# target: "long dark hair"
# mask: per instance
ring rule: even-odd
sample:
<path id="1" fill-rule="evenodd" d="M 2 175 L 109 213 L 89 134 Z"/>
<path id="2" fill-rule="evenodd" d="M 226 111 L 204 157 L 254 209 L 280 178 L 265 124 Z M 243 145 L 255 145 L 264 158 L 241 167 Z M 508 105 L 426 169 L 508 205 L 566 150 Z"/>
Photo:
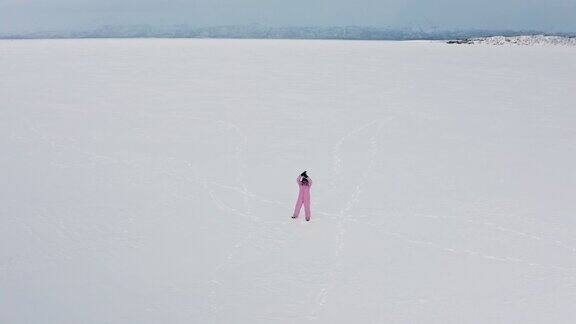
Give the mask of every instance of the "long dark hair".
<path id="1" fill-rule="evenodd" d="M 309 184 L 308 177 L 306 173 L 308 171 L 304 171 L 301 175 L 302 179 L 301 177 L 301 183 L 304 185 L 308 186 Z"/>

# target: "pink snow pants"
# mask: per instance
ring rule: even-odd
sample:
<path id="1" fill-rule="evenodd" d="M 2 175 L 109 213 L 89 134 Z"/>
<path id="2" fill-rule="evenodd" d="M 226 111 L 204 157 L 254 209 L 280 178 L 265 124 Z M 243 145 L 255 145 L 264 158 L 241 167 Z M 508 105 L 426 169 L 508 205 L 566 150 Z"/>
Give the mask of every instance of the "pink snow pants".
<path id="1" fill-rule="evenodd" d="M 294 212 L 294 217 L 298 217 L 302 206 L 304 203 L 306 220 L 310 220 L 311 215 L 310 206 L 310 189 L 312 185 L 312 181 L 311 178 L 308 178 L 308 185 L 304 185 L 301 181 L 301 176 L 297 177 L 297 182 L 299 186 L 299 193 Z"/>

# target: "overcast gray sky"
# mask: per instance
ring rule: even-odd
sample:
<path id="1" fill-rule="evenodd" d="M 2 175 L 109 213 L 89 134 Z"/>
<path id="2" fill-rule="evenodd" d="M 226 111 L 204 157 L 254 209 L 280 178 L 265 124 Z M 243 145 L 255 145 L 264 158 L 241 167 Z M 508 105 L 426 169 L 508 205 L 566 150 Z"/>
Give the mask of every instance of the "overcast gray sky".
<path id="1" fill-rule="evenodd" d="M 0 0 L 0 33 L 57 30 L 82 30 L 104 25 L 123 25 L 140 24 L 161 25 L 184 24 L 192 26 L 205 26 L 247 24 L 257 23 L 275 26 L 339 26 L 346 25 L 430 28 L 449 29 L 532 29 L 546 31 L 576 32 L 576 0 L 390 0 L 170 0 Z"/>

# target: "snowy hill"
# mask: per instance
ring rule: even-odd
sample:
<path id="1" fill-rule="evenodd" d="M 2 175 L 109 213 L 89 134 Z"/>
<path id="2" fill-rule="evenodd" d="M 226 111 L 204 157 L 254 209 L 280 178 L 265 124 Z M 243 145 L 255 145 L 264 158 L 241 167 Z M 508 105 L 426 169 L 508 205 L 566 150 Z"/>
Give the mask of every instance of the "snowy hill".
<path id="1" fill-rule="evenodd" d="M 451 46 L 438 42 L 293 41 L 254 40 L 117 40 L 42 40 L 0 41 L 0 166 L 0 323 L 571 323 L 576 319 L 576 203 L 574 199 L 576 154 L 576 74 L 574 49 L 560 46 L 514 47 Z M 296 175 L 307 169 L 312 179 L 312 222 L 290 219 L 297 194 Z"/>

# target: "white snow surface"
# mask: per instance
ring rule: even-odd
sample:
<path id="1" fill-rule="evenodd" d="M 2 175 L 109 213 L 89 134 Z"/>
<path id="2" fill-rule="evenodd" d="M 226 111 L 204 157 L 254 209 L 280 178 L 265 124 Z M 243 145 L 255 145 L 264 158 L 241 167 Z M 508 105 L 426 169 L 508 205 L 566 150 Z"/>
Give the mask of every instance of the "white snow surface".
<path id="1" fill-rule="evenodd" d="M 501 36 L 481 37 L 469 39 L 471 44 L 503 45 L 527 45 L 531 46 L 538 45 L 544 45 L 548 46 L 552 45 L 569 46 L 576 46 L 576 37 L 553 36 L 539 35 L 525 35 L 521 36 Z"/>
<path id="2" fill-rule="evenodd" d="M 574 323 L 576 315 L 576 60 L 573 49 L 559 46 L 517 47 L 452 46 L 438 42 L 385 42 L 355 41 L 118 39 L 114 40 L 0 40 L 0 323 L 563 323 Z M 297 194 L 296 176 L 307 169 L 312 179 L 312 222 L 290 219 Z"/>

